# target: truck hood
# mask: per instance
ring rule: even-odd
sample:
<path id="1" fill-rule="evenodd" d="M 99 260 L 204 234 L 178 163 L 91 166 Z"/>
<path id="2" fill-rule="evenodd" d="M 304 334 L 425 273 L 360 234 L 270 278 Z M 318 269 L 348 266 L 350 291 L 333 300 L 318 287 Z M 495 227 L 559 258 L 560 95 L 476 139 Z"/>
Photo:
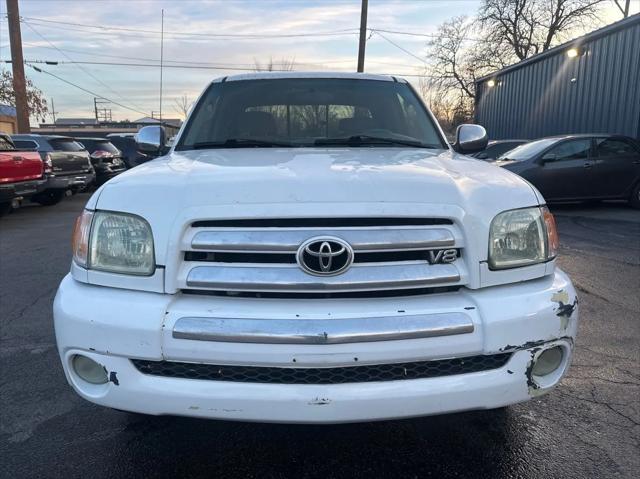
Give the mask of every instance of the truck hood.
<path id="1" fill-rule="evenodd" d="M 377 148 L 267 148 L 203 150 L 176 152 L 137 167 L 109 181 L 90 201 L 88 207 L 137 214 L 148 219 L 155 233 L 178 227 L 174 222 L 199 219 L 263 217 L 338 216 L 404 215 L 435 216 L 450 215 L 453 207 L 459 216 L 471 216 L 486 224 L 499 212 L 514 208 L 538 205 L 538 199 L 533 189 L 517 175 L 483 161 L 456 154 L 449 150 L 434 150 L 410 148 Z M 156 237 L 156 250 L 162 251 L 163 238 Z"/>

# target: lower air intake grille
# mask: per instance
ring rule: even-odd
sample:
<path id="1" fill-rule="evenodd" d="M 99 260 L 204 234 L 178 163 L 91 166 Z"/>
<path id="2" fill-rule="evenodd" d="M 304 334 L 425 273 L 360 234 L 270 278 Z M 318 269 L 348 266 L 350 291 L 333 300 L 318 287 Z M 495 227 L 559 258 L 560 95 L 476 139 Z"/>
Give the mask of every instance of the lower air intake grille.
<path id="1" fill-rule="evenodd" d="M 132 360 L 135 367 L 144 374 L 166 377 L 235 382 L 281 384 L 335 384 L 431 378 L 485 371 L 499 368 L 505 365 L 511 356 L 510 352 L 501 354 L 470 356 L 471 357 L 416 362 L 393 364 L 369 365 L 329 368 L 289 368 L 217 365 L 162 361 Z"/>

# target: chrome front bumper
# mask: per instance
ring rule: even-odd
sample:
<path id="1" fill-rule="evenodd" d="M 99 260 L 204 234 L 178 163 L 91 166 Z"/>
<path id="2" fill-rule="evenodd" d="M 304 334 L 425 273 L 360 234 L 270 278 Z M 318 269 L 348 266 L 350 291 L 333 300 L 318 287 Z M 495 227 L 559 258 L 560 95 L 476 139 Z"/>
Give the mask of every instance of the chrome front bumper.
<path id="1" fill-rule="evenodd" d="M 326 320 L 267 319 L 215 318 L 180 318 L 173 327 L 173 338 L 180 339 L 239 343 L 288 344 L 334 344 L 414 339 L 470 333 L 474 331 L 474 324 L 470 317 L 462 313 L 442 313 L 436 314 L 404 316 L 402 322 L 395 317 L 357 318 Z"/>

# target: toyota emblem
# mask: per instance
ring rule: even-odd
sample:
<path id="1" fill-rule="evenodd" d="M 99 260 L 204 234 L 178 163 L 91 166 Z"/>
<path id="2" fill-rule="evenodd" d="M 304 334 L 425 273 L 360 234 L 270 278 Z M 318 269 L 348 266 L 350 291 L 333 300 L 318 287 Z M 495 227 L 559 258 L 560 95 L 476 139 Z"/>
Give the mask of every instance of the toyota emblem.
<path id="1" fill-rule="evenodd" d="M 308 273 L 315 275 L 335 275 L 343 272 L 353 263 L 353 250 L 347 242 L 335 237 L 314 237 L 303 243 L 299 248 L 297 254 L 297 261 L 300 267 Z"/>

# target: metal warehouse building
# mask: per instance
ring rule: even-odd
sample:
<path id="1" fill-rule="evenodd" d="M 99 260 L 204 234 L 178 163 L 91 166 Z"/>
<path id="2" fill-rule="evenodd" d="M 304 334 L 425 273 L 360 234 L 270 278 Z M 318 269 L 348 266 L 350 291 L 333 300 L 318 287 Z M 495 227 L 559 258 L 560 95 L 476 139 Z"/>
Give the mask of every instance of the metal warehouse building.
<path id="1" fill-rule="evenodd" d="M 486 128 L 490 139 L 532 139 L 546 136 L 573 133 L 601 133 L 622 134 L 640 139 L 640 13 L 549 50 L 477 80 L 475 121 Z"/>

